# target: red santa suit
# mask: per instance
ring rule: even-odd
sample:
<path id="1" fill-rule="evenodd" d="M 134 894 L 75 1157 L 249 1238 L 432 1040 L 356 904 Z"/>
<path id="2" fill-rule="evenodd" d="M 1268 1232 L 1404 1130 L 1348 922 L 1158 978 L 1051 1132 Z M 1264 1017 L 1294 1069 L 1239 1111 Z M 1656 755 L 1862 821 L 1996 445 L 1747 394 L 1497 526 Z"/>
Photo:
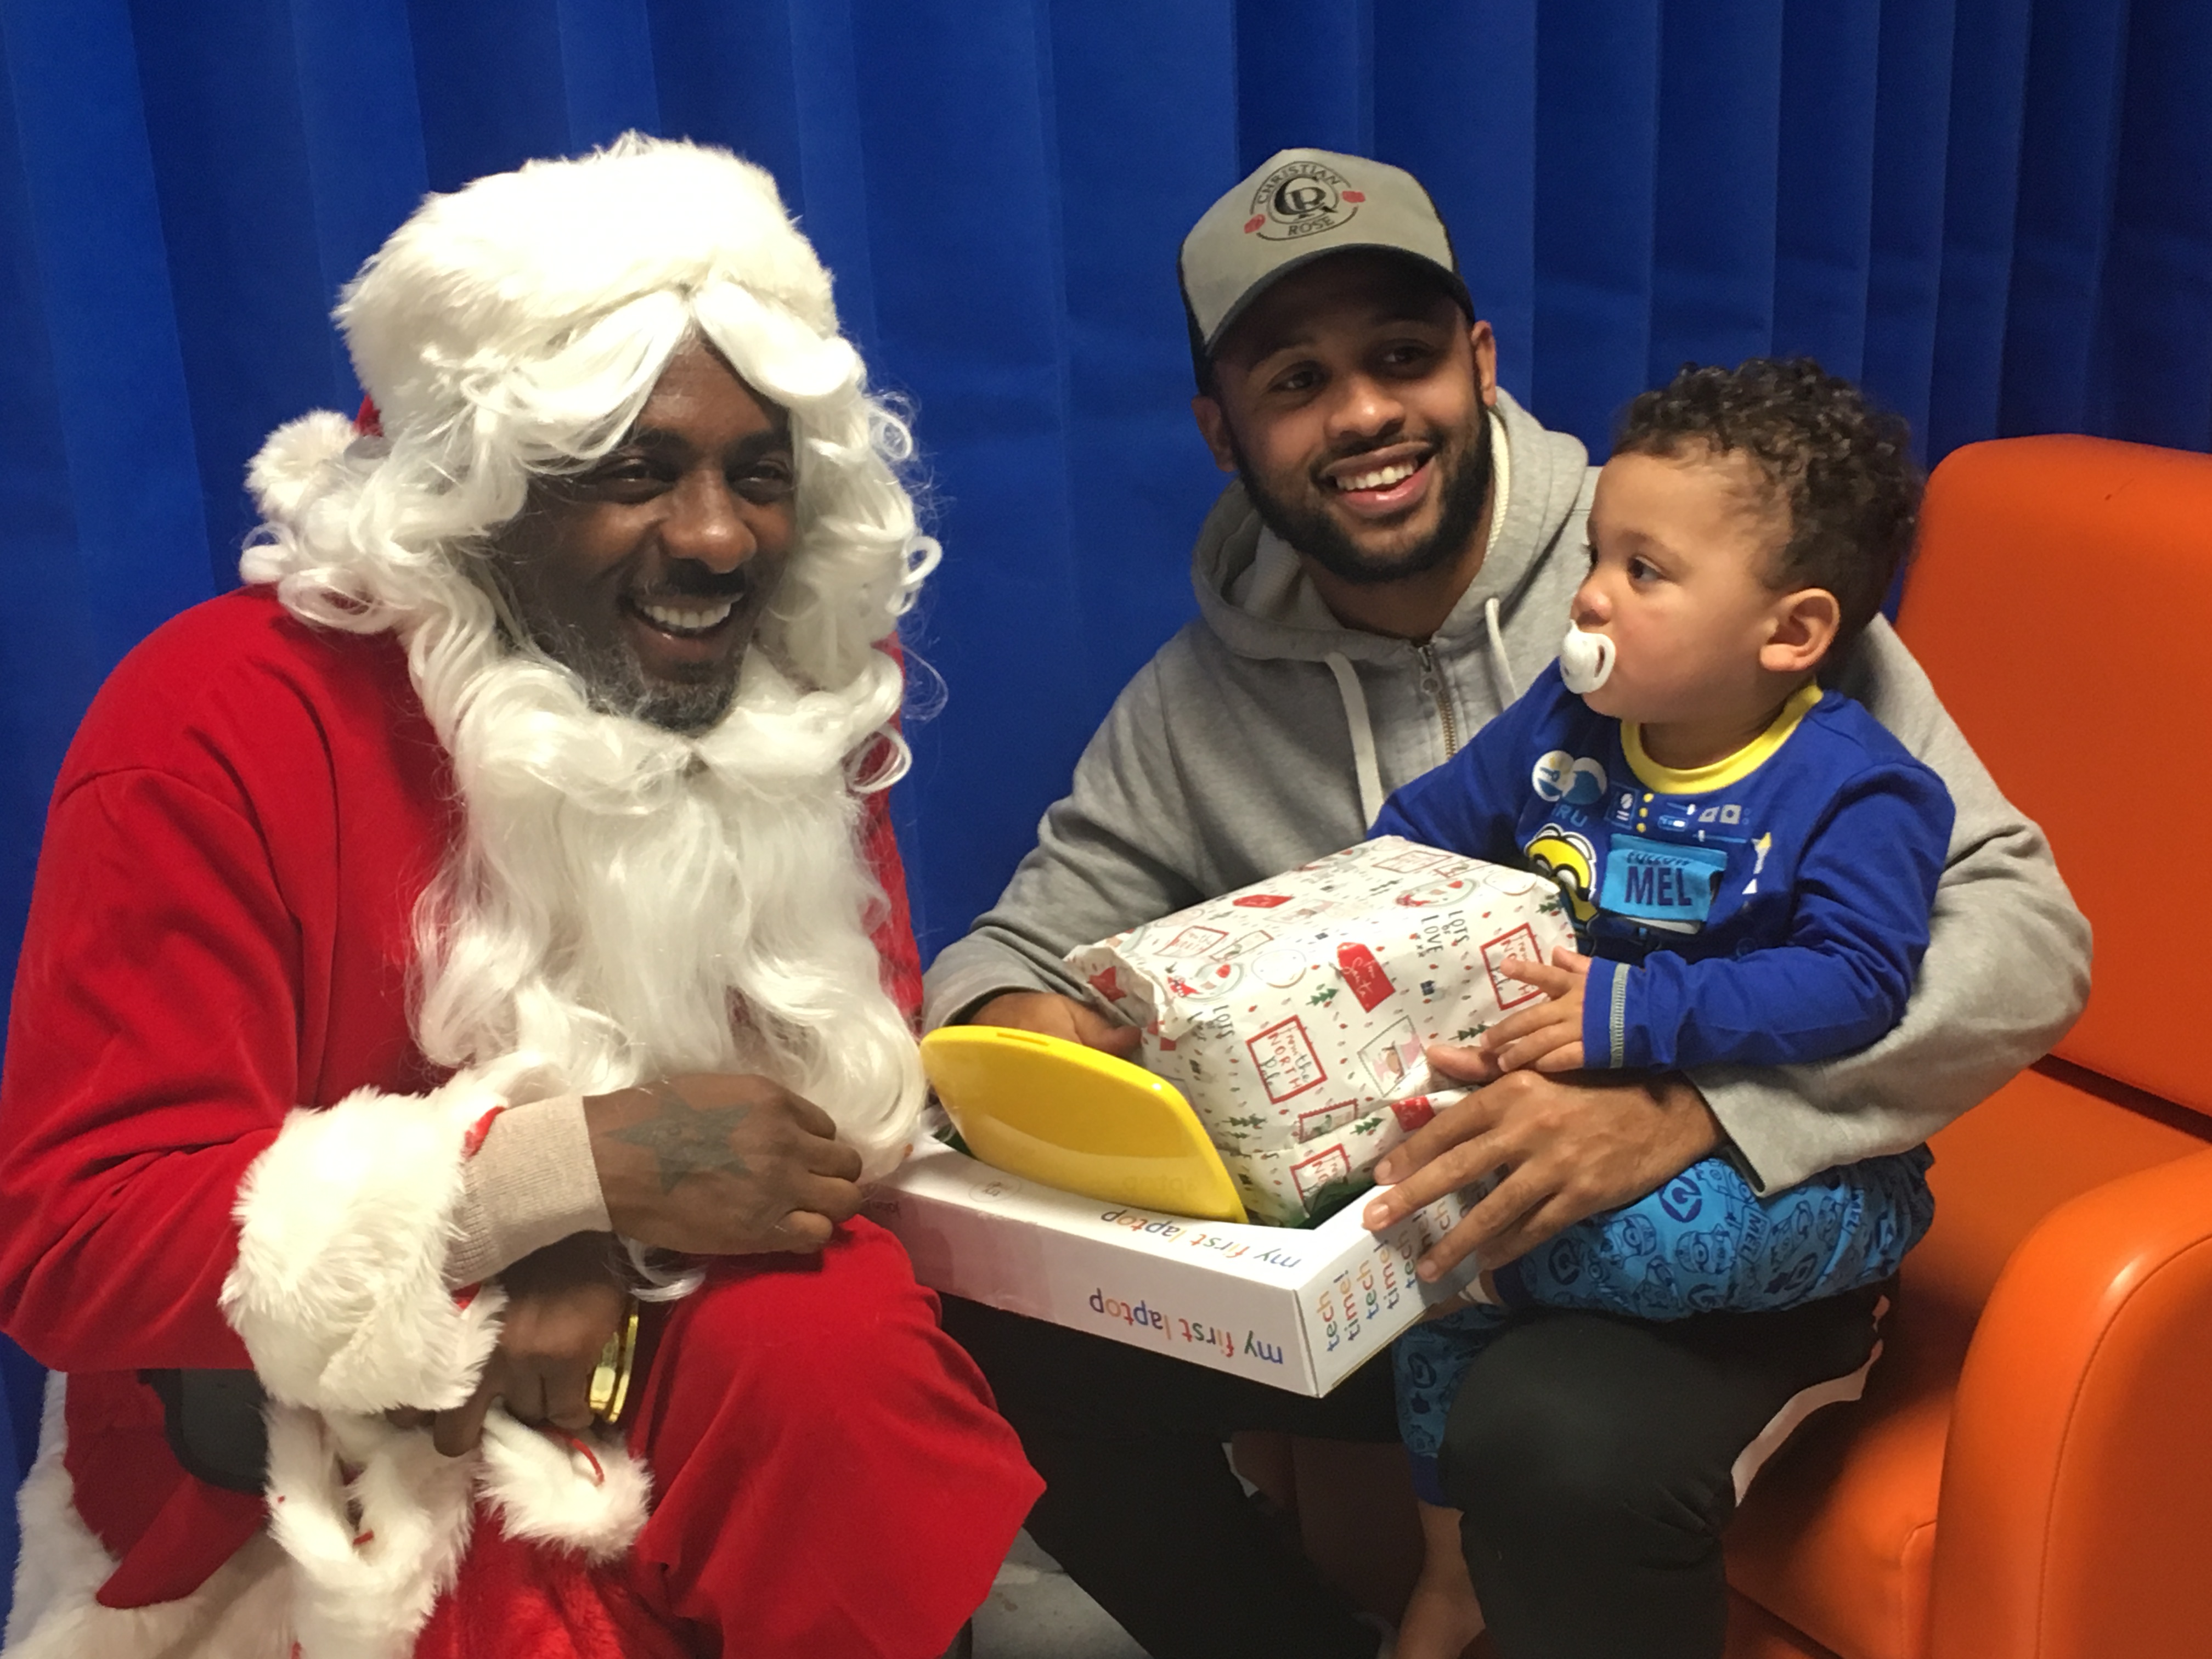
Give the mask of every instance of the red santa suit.
<path id="1" fill-rule="evenodd" d="M 459 820 L 450 771 L 392 637 L 313 629 L 252 588 L 197 607 L 157 632 L 118 668 L 86 718 L 56 788 L 14 996 L 0 1112 L 0 1328 L 67 1380 L 27 1492 L 24 1564 L 8 1655 L 289 1652 L 305 1546 L 271 1547 L 265 1499 L 206 1486 L 177 1464 L 142 1368 L 246 1368 L 253 1361 L 221 1300 L 254 1204 L 399 1207 L 439 1178 L 447 1142 L 424 1139 L 420 1109 L 445 1081 L 418 1050 L 410 1025 L 416 900 L 450 855 Z M 651 1470 L 658 1499 L 603 1565 L 558 1546 L 532 1546 L 521 1499 L 479 1505 L 456 1590 L 441 1598 L 415 1650 L 422 1655 L 683 1653 L 918 1656 L 939 1652 L 983 1595 L 1039 1484 L 889 1235 L 856 1219 L 817 1258 L 759 1257 L 719 1263 L 702 1290 L 675 1305 L 627 1419 L 629 1447 Z M 878 936 L 889 981 L 910 1006 L 917 981 L 897 857 L 878 795 L 870 804 L 866 848 L 895 912 Z M 355 1139 L 322 1141 L 307 1191 L 240 1193 L 247 1170 L 283 1136 L 348 1121 Z M 327 1261 L 283 1285 L 303 1325 L 351 1316 Z M 375 1568 L 380 1541 L 370 1536 L 331 1544 L 345 1572 Z"/>

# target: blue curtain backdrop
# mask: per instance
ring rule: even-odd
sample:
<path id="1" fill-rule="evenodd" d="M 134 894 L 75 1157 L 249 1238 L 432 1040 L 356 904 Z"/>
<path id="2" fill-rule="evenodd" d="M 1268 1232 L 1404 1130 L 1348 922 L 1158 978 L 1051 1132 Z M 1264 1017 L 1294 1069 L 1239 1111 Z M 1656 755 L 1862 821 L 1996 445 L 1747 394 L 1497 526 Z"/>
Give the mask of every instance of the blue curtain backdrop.
<path id="1" fill-rule="evenodd" d="M 1809 351 L 1910 416 L 1931 458 L 1988 435 L 2075 429 L 2198 449 L 2212 438 L 2212 9 L 2199 0 L 0 0 L 0 520 L 7 600 L 0 630 L 0 960 L 13 960 L 50 781 L 87 700 L 118 657 L 166 617 L 230 585 L 249 517 L 241 468 L 269 428 L 313 405 L 350 408 L 356 394 L 326 314 L 336 289 L 425 191 L 638 128 L 729 144 L 769 166 L 837 276 L 840 308 L 881 381 L 913 398 L 946 562 L 911 635 L 950 689 L 898 798 L 925 952 L 957 933 L 996 893 L 1116 688 L 1190 612 L 1186 550 L 1218 481 L 1188 424 L 1188 371 L 1172 263 L 1179 236 L 1210 200 L 1278 146 L 1314 143 L 1379 155 L 1419 173 L 1452 223 L 1474 294 L 1498 331 L 1503 380 L 1546 421 L 1600 444 L 1623 401 L 1686 361 Z M 18 1437 L 36 1407 L 19 1389 L 9 1402 Z"/>

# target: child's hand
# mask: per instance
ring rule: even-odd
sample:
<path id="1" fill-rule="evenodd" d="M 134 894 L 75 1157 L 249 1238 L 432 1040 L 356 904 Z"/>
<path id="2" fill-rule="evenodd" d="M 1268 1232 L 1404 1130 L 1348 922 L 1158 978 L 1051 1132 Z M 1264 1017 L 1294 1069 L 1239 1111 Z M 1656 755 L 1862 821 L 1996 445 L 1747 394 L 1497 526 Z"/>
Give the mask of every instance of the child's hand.
<path id="1" fill-rule="evenodd" d="M 1582 1041 L 1584 989 L 1589 966 L 1588 958 L 1563 945 L 1554 951 L 1551 967 L 1522 957 L 1506 960 L 1498 969 L 1505 977 L 1538 988 L 1551 1000 L 1536 1007 L 1514 1013 L 1482 1033 L 1476 1048 L 1502 1073 L 1531 1066 L 1542 1073 L 1573 1071 L 1585 1064 Z"/>

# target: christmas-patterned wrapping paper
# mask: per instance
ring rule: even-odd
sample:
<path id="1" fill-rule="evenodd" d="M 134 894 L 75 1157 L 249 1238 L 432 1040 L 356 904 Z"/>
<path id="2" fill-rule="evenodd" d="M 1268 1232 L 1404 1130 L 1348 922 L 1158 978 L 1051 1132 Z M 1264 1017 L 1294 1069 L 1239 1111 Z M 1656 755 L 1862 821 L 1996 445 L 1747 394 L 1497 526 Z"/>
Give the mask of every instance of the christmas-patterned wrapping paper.
<path id="1" fill-rule="evenodd" d="M 1498 972 L 1510 957 L 1544 959 L 1573 937 L 1558 889 L 1542 877 L 1383 836 L 1070 953 L 1069 963 L 1098 997 L 1143 1030 L 1140 1062 L 1181 1089 L 1218 1146 L 1255 1219 L 1292 1226 L 1370 1181 L 1376 1161 L 1459 1093 L 1431 1094 L 1423 1043 L 1467 1041 L 1541 994 Z"/>

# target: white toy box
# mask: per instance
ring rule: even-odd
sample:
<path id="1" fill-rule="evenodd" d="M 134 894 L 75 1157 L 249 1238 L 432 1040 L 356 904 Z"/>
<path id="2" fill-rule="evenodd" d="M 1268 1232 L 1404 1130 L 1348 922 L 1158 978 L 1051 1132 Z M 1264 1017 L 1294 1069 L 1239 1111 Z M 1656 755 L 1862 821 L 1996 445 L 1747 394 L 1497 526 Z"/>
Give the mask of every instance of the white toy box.
<path id="1" fill-rule="evenodd" d="M 1308 1395 L 1324 1395 L 1412 1324 L 1426 1306 L 1452 1299 L 1476 1271 L 1472 1261 L 1436 1284 L 1420 1284 L 1413 1264 L 1465 1211 L 1458 1194 L 1439 1200 L 1379 1236 L 1364 1231 L 1355 1206 L 1308 1230 L 1203 1222 L 1086 1199 L 997 1170 L 939 1143 L 928 1142 L 871 1194 L 866 1212 L 902 1240 L 921 1284 L 1000 1308 L 1142 1346 Z"/>

